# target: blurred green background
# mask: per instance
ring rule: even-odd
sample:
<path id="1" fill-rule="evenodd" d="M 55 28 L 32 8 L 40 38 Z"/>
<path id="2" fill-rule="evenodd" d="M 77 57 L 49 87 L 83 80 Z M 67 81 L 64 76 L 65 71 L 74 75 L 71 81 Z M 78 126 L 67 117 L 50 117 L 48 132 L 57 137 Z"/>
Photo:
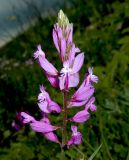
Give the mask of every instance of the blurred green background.
<path id="1" fill-rule="evenodd" d="M 66 151 L 66 159 L 71 160 L 87 160 L 102 143 L 102 146 L 94 159 L 97 160 L 129 160 L 129 0 L 73 0 L 69 1 L 65 1 L 62 8 L 70 20 L 74 25 L 74 39 L 75 43 L 81 50 L 85 52 L 85 62 L 81 71 L 81 81 L 82 81 L 88 66 L 94 66 L 94 72 L 99 78 L 99 83 L 95 85 L 96 90 L 95 95 L 96 99 L 97 111 L 91 115 L 91 119 L 84 124 L 79 125 L 79 129 L 83 135 L 83 142 L 81 145 Z M 60 64 L 57 60 L 59 57 L 52 40 L 52 28 L 57 19 L 55 15 L 52 14 L 43 18 L 39 16 L 35 25 L 29 27 L 25 32 L 20 34 L 10 42 L 0 48 L 0 160 L 56 160 L 60 159 L 61 152 L 58 145 L 48 141 L 42 136 L 31 131 L 29 127 L 24 127 L 18 132 L 14 131 L 11 126 L 17 112 L 22 110 L 31 112 L 30 113 L 37 118 L 40 113 L 37 106 L 37 96 L 39 92 L 39 85 L 43 84 L 54 100 L 61 104 L 61 99 L 62 95 L 55 89 L 52 89 L 43 72 L 39 65 L 32 58 L 34 52 L 37 44 L 42 44 L 47 57 L 59 70 L 61 68 Z M 60 120 L 57 115 L 52 115 L 51 118 L 52 124 Z M 74 112 L 72 109 L 71 114 Z"/>

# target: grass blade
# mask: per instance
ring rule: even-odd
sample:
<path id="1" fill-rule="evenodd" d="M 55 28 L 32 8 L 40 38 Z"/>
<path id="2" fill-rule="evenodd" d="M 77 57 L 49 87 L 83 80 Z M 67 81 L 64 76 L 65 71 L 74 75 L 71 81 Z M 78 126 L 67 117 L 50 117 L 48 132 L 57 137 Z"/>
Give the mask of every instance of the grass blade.
<path id="1" fill-rule="evenodd" d="M 93 159 L 99 151 L 102 146 L 102 144 L 101 144 L 90 157 L 88 160 L 93 160 Z"/>

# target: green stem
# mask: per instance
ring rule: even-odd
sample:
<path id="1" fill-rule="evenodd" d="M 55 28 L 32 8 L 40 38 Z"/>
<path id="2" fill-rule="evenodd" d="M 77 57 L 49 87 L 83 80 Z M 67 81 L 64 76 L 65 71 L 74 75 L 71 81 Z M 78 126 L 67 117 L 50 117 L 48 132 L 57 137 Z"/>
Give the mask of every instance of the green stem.
<path id="1" fill-rule="evenodd" d="M 63 109 L 63 113 L 64 113 L 63 117 L 63 121 L 62 134 L 62 147 L 64 147 L 66 145 L 67 141 L 66 137 L 67 131 L 66 132 L 67 120 L 67 93 L 65 90 L 63 93 L 63 98 L 64 96 L 63 101 L 64 101 L 63 104 L 64 102 Z"/>
<path id="2" fill-rule="evenodd" d="M 64 148 L 67 143 L 67 128 L 66 130 L 67 124 L 67 93 L 65 90 L 63 93 L 63 122 L 62 131 L 62 135 L 61 150 L 61 154 L 62 152 L 61 156 L 61 160 L 65 160 L 65 155 Z"/>

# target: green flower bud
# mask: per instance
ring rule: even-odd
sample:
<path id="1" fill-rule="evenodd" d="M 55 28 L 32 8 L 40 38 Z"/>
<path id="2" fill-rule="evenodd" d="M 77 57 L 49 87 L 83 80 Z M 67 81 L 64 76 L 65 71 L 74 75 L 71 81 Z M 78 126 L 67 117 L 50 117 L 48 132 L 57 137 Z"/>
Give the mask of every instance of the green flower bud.
<path id="1" fill-rule="evenodd" d="M 68 18 L 67 17 L 61 9 L 58 14 L 58 23 L 61 28 L 65 28 L 66 26 L 70 27 L 71 25 L 69 22 Z"/>

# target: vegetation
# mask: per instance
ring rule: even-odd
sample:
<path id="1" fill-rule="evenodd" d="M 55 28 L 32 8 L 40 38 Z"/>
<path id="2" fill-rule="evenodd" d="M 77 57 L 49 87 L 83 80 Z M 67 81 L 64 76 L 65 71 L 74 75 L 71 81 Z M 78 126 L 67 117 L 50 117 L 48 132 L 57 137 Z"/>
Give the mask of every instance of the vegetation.
<path id="1" fill-rule="evenodd" d="M 98 108 L 96 112 L 92 114 L 92 118 L 86 123 L 80 126 L 80 128 L 84 137 L 83 144 L 66 151 L 67 160 L 86 160 L 91 158 L 95 155 L 91 155 L 98 149 L 98 151 L 94 159 L 99 160 L 129 160 L 129 126 L 128 122 L 129 118 L 129 0 L 115 0 L 111 1 L 103 0 L 92 0 L 88 1 L 84 0 L 73 0 L 70 10 L 65 6 L 64 11 L 68 16 L 70 21 L 74 23 L 74 40 L 81 50 L 85 52 L 85 64 L 81 72 L 82 76 L 86 71 L 86 67 L 93 66 L 95 74 L 99 77 L 99 82 L 96 86 L 96 104 Z M 36 49 L 36 45 L 40 43 L 43 44 L 43 50 L 46 51 L 48 59 L 56 66 L 61 67 L 56 60 L 58 56 L 51 37 L 53 25 L 56 20 L 56 16 L 50 16 L 38 22 L 35 26 L 28 29 L 24 34 L 20 35 L 1 49 L 0 50 L 0 114 L 0 159 L 3 160 L 53 160 L 60 159 L 61 152 L 59 146 L 46 140 L 43 136 L 33 132 L 28 128 L 23 128 L 18 132 L 14 131 L 11 126 L 17 112 L 22 110 L 31 112 L 34 115 L 38 117 L 41 112 L 37 113 L 37 96 L 39 92 L 38 87 L 42 82 L 46 87 L 52 98 L 61 104 L 61 97 L 57 90 L 51 89 L 49 83 L 44 76 L 45 76 L 37 63 L 32 59 L 33 53 Z M 56 115 L 51 118 L 56 121 Z"/>

